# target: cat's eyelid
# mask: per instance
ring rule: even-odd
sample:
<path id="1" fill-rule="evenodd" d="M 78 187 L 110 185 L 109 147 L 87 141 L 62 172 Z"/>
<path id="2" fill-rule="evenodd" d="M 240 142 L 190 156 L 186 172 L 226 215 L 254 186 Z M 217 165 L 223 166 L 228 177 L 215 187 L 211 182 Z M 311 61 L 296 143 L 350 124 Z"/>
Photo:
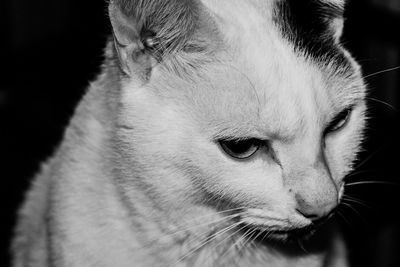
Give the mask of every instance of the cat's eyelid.
<path id="1" fill-rule="evenodd" d="M 329 132 L 333 132 L 338 130 L 344 127 L 347 123 L 350 117 L 354 110 L 356 105 L 354 104 L 350 105 L 347 105 L 349 106 L 342 108 L 340 112 L 336 113 L 329 122 L 325 128 L 324 134 L 328 134 Z M 337 126 L 344 120 L 345 120 L 342 124 L 342 125 Z"/>
<path id="2" fill-rule="evenodd" d="M 351 115 L 351 114 L 354 110 L 356 108 L 357 104 L 350 104 L 343 108 L 342 109 L 340 112 L 338 112 L 334 118 L 336 118 L 336 117 L 341 115 L 343 113 L 347 113 Z"/>
<path id="3" fill-rule="evenodd" d="M 332 117 L 333 118 L 337 117 L 338 115 L 344 111 L 352 111 L 356 109 L 361 106 L 364 102 L 365 100 L 366 99 L 357 97 L 357 98 L 352 99 L 347 101 L 343 101 L 342 105 L 339 106 L 334 109 L 336 110 L 334 113 Z"/>
<path id="4" fill-rule="evenodd" d="M 264 138 L 260 138 L 257 136 L 229 136 L 225 137 L 219 137 L 213 140 L 224 141 L 240 141 L 253 140 L 268 141 Z"/>
<path id="5" fill-rule="evenodd" d="M 359 106 L 359 102 L 357 100 L 357 102 L 345 105 L 344 106 L 339 108 L 329 116 L 330 118 L 329 122 L 331 123 L 333 121 L 341 115 L 341 114 L 349 112 L 351 113 Z"/>
<path id="6" fill-rule="evenodd" d="M 262 135 L 256 132 L 239 134 L 232 134 L 223 132 L 219 132 L 211 136 L 212 140 L 217 141 L 236 141 L 234 140 L 242 141 L 252 139 L 257 139 L 263 141 L 268 141 L 269 139 L 264 135 Z"/>

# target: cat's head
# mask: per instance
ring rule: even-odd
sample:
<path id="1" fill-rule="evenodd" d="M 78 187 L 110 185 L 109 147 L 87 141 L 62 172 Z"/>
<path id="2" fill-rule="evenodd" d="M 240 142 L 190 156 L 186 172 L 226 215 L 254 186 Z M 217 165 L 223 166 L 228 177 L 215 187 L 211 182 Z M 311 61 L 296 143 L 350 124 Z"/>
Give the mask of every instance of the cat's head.
<path id="1" fill-rule="evenodd" d="M 343 2 L 339 0 L 289 0 L 265 1 L 213 0 L 163 1 L 115 0 L 109 5 L 121 78 L 120 107 L 117 125 L 119 148 L 123 155 L 124 187 L 128 197 L 133 184 L 142 189 L 161 210 L 204 205 L 216 210 L 227 208 L 241 208 L 243 222 L 270 230 L 285 231 L 308 226 L 331 213 L 338 204 L 343 193 L 344 178 L 351 170 L 361 143 L 365 114 L 365 89 L 358 65 L 340 43 L 343 20 Z"/>

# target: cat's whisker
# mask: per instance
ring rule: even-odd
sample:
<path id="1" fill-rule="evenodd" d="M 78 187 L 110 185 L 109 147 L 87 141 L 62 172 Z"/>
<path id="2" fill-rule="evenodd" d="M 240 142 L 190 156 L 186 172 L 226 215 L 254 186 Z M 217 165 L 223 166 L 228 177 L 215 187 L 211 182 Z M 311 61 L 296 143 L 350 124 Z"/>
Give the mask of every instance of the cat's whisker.
<path id="1" fill-rule="evenodd" d="M 192 231 L 191 235 L 193 236 L 192 240 L 190 240 L 189 239 L 188 244 L 192 244 L 190 243 L 193 242 L 197 240 L 202 240 L 205 235 L 206 237 L 210 238 L 210 230 L 212 231 L 213 228 L 209 227 L 206 229 L 201 233 L 193 233 Z M 215 228 L 213 229 L 217 229 L 218 225 L 212 226 Z M 224 223 L 225 222 L 220 222 L 220 224 Z"/>
<path id="2" fill-rule="evenodd" d="M 370 160 L 384 148 L 382 147 L 380 147 L 380 148 L 376 150 L 376 151 L 372 153 L 366 158 L 364 160 L 357 164 L 358 165 L 354 167 L 354 170 L 357 170 Z"/>
<path id="3" fill-rule="evenodd" d="M 230 212 L 234 211 L 243 210 L 247 208 L 245 207 L 239 207 L 237 208 L 227 209 L 216 212 L 217 214 L 222 213 Z"/>
<path id="4" fill-rule="evenodd" d="M 240 243 L 244 242 L 245 241 L 247 236 L 251 230 L 252 229 L 248 229 L 244 234 L 240 236 L 240 238 L 234 242 L 231 248 L 232 249 L 240 245 Z M 242 228 L 240 228 L 241 231 L 247 227 L 247 225 L 243 225 L 245 226 L 242 226 Z"/>
<path id="5" fill-rule="evenodd" d="M 208 218 L 212 217 L 211 218 L 218 216 L 216 215 L 223 215 L 225 219 L 226 218 L 237 217 L 244 213 L 243 212 L 239 212 L 232 214 L 228 215 L 224 215 L 222 214 L 229 213 L 236 211 L 241 211 L 245 208 L 241 207 L 238 207 L 240 208 L 235 208 L 219 211 L 210 213 L 203 216 L 196 217 L 189 220 L 184 221 L 185 225 L 186 224 L 196 223 L 202 219 Z"/>
<path id="6" fill-rule="evenodd" d="M 243 238 L 239 244 L 240 244 L 238 251 L 239 249 L 239 251 L 244 249 L 248 243 L 248 241 L 249 241 L 252 234 L 255 230 L 253 229 L 248 229 L 243 236 Z"/>
<path id="7" fill-rule="evenodd" d="M 371 209 L 372 207 L 365 201 L 363 201 L 359 199 L 353 197 L 347 196 L 343 196 L 343 201 L 347 201 L 358 204 Z"/>
<path id="8" fill-rule="evenodd" d="M 237 223 L 232 224 L 218 231 L 209 237 L 205 238 L 204 242 L 200 243 L 199 245 L 192 249 L 187 253 L 181 257 L 174 263 L 171 265 L 169 266 L 176 266 L 177 264 L 193 254 L 200 249 L 217 238 L 218 236 L 223 234 L 233 229 L 239 225 L 241 224 L 241 222 L 237 222 Z"/>
<path id="9" fill-rule="evenodd" d="M 356 171 L 349 173 L 351 174 L 346 175 L 345 179 L 347 179 L 354 176 L 361 174 L 372 172 L 371 170 L 358 170 L 360 171 Z"/>
<path id="10" fill-rule="evenodd" d="M 228 253 L 236 247 L 244 238 L 249 230 L 248 230 L 242 235 L 234 242 L 233 243 L 220 257 L 221 258 L 222 258 L 226 255 L 228 255 Z M 238 230 L 241 231 L 246 228 L 246 225 L 243 226 Z"/>
<path id="11" fill-rule="evenodd" d="M 370 184 L 379 185 L 385 185 L 396 186 L 400 186 L 400 184 L 392 182 L 386 181 L 377 181 L 370 180 L 366 181 L 361 181 L 349 183 L 345 184 L 345 186 L 365 185 L 372 185 Z"/>
<path id="12" fill-rule="evenodd" d="M 364 59 L 360 59 L 357 61 L 361 63 L 362 62 L 371 62 L 375 61 L 376 63 L 377 59 L 378 58 L 366 58 Z M 350 42 L 344 42 L 345 45 L 349 43 Z"/>
<path id="13" fill-rule="evenodd" d="M 366 222 L 365 218 L 353 207 L 348 203 L 344 202 L 342 204 L 347 207 L 351 210 L 355 212 L 364 222 Z"/>
<path id="14" fill-rule="evenodd" d="M 242 210 L 245 208 L 241 207 L 238 207 L 240 208 L 235 208 L 218 211 L 213 211 L 208 214 L 201 216 L 195 217 L 189 220 L 184 221 L 186 224 L 194 222 L 198 222 L 201 219 L 212 217 L 214 217 L 218 215 L 229 216 L 233 215 L 234 216 L 238 216 L 238 215 L 243 213 Z M 228 215 L 224 215 L 224 214 L 229 213 L 233 213 L 231 212 L 237 212 L 236 213 Z M 236 211 L 240 211 L 241 212 L 238 212 Z"/>
<path id="15" fill-rule="evenodd" d="M 179 230 L 180 232 L 182 231 L 186 231 L 194 229 L 194 227 L 204 226 L 205 225 L 216 224 L 222 222 L 226 220 L 231 219 L 238 217 L 242 215 L 241 213 L 234 213 L 236 214 L 226 215 L 221 217 L 217 219 L 210 222 L 203 223 L 199 224 L 196 224 L 195 226 Z M 210 217 L 214 217 L 215 214 L 210 214 L 210 216 L 205 216 L 197 218 L 187 221 L 185 221 L 185 224 L 197 223 L 200 220 L 198 219 L 202 219 Z"/>
<path id="16" fill-rule="evenodd" d="M 400 66 L 395 66 L 397 67 L 394 67 L 386 69 L 372 73 L 364 76 L 364 80 L 365 79 L 381 74 L 393 71 L 400 69 Z"/>
<path id="17" fill-rule="evenodd" d="M 255 247 L 253 241 L 254 241 L 253 237 L 256 230 L 257 229 L 251 229 L 251 230 L 246 236 L 244 239 L 243 244 L 242 242 L 240 249 L 239 247 L 239 251 L 241 251 L 246 250 L 252 252 L 250 253 L 254 253 L 255 249 Z"/>
<path id="18" fill-rule="evenodd" d="M 309 252 L 305 247 L 301 239 L 297 239 L 297 242 L 302 251 L 305 252 L 307 254 L 309 254 Z"/>
<path id="19" fill-rule="evenodd" d="M 225 216 L 212 221 L 200 224 L 197 224 L 191 227 L 184 228 L 174 232 L 172 231 L 165 234 L 165 235 L 147 242 L 146 246 L 144 247 L 148 247 L 155 243 L 160 241 L 164 238 L 170 238 L 180 234 L 186 232 L 192 231 L 192 235 L 193 235 L 193 231 L 202 227 L 210 226 L 213 224 L 220 224 L 236 217 L 240 216 L 242 214 L 234 214 L 226 216 Z M 198 218 L 191 220 L 190 221 L 194 222 L 198 220 Z M 205 217 L 204 215 L 203 218 Z"/>
<path id="20" fill-rule="evenodd" d="M 342 218 L 343 221 L 351 227 L 353 227 L 350 223 L 345 217 L 344 214 L 342 214 L 337 208 L 336 213 L 340 216 L 338 217 Z"/>
<path id="21" fill-rule="evenodd" d="M 259 233 L 254 237 L 253 238 L 253 233 L 251 233 L 250 232 L 249 240 L 248 240 L 251 247 L 252 248 L 253 248 L 252 252 L 256 251 L 260 251 L 255 248 L 257 248 L 257 244 L 254 242 L 266 231 L 264 230 L 259 230 Z M 245 244 L 243 245 L 246 245 L 246 241 Z M 254 232 L 256 230 L 252 231 Z M 244 246 L 243 247 L 244 249 Z"/>
<path id="22" fill-rule="evenodd" d="M 238 245 L 237 252 L 243 251 L 247 249 L 247 251 L 252 252 L 254 252 L 253 246 L 253 242 L 254 240 L 253 236 L 256 230 L 255 228 L 249 228 L 244 234 L 240 240 L 237 245 Z M 261 230 L 258 235 L 257 235 L 258 237 L 261 233 Z"/>
<path id="23" fill-rule="evenodd" d="M 259 234 L 258 232 L 257 236 L 254 237 L 253 242 L 259 238 L 265 231 L 266 230 L 259 230 Z"/>
<path id="24" fill-rule="evenodd" d="M 353 204 L 357 204 L 373 211 L 377 211 L 378 210 L 378 206 L 374 203 L 363 200 L 360 199 L 352 196 L 345 195 L 343 198 L 344 203 L 345 202 L 348 202 L 348 204 L 355 203 Z"/>
<path id="25" fill-rule="evenodd" d="M 385 101 L 370 97 L 366 97 L 366 99 L 373 101 L 377 103 L 383 104 L 385 106 L 390 108 L 391 110 L 396 111 L 398 110 L 392 105 L 386 102 Z"/>
<path id="26" fill-rule="evenodd" d="M 271 231 L 266 230 L 264 233 L 263 238 L 262 236 L 262 241 L 266 239 L 267 237 L 268 239 L 268 237 L 271 233 Z"/>
<path id="27" fill-rule="evenodd" d="M 242 228 L 240 228 L 238 229 L 229 235 L 224 238 L 213 247 L 215 248 L 211 250 L 218 249 L 216 248 L 228 239 L 231 238 L 242 230 Z M 241 224 L 241 222 L 238 223 Z"/>

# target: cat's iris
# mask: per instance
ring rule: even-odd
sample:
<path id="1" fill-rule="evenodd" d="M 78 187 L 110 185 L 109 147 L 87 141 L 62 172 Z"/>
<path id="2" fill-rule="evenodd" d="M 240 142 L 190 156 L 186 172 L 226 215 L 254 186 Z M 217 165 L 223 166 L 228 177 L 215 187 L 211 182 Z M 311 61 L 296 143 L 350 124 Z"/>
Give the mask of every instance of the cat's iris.
<path id="1" fill-rule="evenodd" d="M 248 138 L 250 139 L 242 139 L 224 140 L 220 140 L 219 143 L 224 152 L 230 156 L 237 159 L 247 159 L 254 155 L 259 149 L 262 145 L 262 141 L 258 139 L 252 138 Z"/>
<path id="2" fill-rule="evenodd" d="M 328 126 L 325 131 L 325 134 L 337 131 L 343 128 L 347 123 L 349 119 L 352 112 L 352 107 L 348 108 L 347 108 L 342 111 L 336 116 L 334 118 Z"/>

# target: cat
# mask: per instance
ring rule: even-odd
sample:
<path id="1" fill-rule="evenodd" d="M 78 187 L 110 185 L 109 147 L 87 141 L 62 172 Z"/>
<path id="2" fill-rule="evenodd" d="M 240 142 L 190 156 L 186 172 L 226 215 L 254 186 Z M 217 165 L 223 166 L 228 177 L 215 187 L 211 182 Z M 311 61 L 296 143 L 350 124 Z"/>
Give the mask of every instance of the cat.
<path id="1" fill-rule="evenodd" d="M 59 149 L 42 167 L 32 186 L 20 211 L 12 247 L 15 267 L 32 266 L 258 266 L 330 267 L 348 266 L 346 245 L 334 221 L 335 211 L 344 193 L 345 177 L 352 169 L 362 142 L 366 116 L 365 87 L 360 67 L 341 43 L 345 0 L 148 0 L 110 0 L 109 11 L 112 33 L 107 45 L 102 72 L 91 85 L 75 111 Z"/>

